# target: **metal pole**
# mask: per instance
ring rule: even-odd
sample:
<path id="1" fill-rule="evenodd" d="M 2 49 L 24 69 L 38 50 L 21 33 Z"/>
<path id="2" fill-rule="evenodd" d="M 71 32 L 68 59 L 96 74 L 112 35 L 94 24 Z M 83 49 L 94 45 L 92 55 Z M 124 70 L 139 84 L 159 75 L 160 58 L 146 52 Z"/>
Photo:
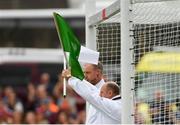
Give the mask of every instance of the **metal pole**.
<path id="1" fill-rule="evenodd" d="M 96 10 L 96 4 L 95 0 L 86 0 L 86 13 L 85 11 L 86 17 L 85 15 L 86 19 L 85 17 L 86 25 L 86 47 L 92 49 L 92 50 L 96 50 L 96 32 L 95 27 L 91 26 L 91 27 L 89 26 L 88 21 L 90 15 L 95 14 Z"/>
<path id="2" fill-rule="evenodd" d="M 86 0 L 85 3 L 85 16 L 86 14 L 85 19 L 86 25 L 85 23 L 86 29 L 86 47 L 92 49 L 92 50 L 96 50 L 96 32 L 94 27 L 90 27 L 88 24 L 88 20 L 90 15 L 95 13 L 96 8 L 96 4 L 95 0 Z M 86 100 L 86 115 L 87 115 L 89 108 L 89 104 Z"/>
<path id="3" fill-rule="evenodd" d="M 131 5 L 130 4 L 130 0 L 121 0 L 121 38 L 121 86 L 122 104 L 122 124 L 133 124 L 134 120 L 133 118 L 134 118 L 132 114 L 133 110 L 132 111 L 133 105 L 132 87 L 131 77 L 133 70 L 132 65 L 131 63 L 133 62 L 132 57 L 132 53 L 130 48 L 132 48 L 132 38 L 130 37 L 131 33 L 130 28 L 131 30 L 130 16 L 131 12 L 130 9 Z"/>
<path id="4" fill-rule="evenodd" d="M 63 97 L 65 98 L 67 94 L 66 91 L 66 84 L 67 82 L 65 78 L 63 80 Z M 64 61 L 63 66 L 65 70 L 66 68 L 66 60 L 64 55 Z"/>

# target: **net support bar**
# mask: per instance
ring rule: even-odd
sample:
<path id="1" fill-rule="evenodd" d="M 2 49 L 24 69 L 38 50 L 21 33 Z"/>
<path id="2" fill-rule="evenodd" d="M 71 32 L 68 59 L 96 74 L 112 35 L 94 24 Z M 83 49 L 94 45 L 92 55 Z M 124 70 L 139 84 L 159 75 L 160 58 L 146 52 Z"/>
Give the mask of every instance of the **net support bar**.
<path id="1" fill-rule="evenodd" d="M 131 77 L 133 70 L 131 63 L 132 63 L 132 54 L 130 50 L 131 47 L 132 49 L 132 40 L 130 37 L 130 30 L 131 26 L 130 19 L 130 0 L 121 0 L 121 21 L 121 86 L 122 104 L 122 124 L 133 124 L 134 121 L 132 113 L 133 111 L 133 94 L 132 90 Z"/>
<path id="2" fill-rule="evenodd" d="M 86 47 L 87 47 L 93 50 L 96 50 L 96 32 L 95 27 L 89 27 L 88 24 L 88 20 L 90 15 L 94 13 L 95 13 L 96 7 L 96 5 L 95 0 L 86 0 Z"/>
<path id="3" fill-rule="evenodd" d="M 120 12 L 121 5 L 119 4 L 121 4 L 120 0 L 118 0 L 106 8 L 103 9 L 99 12 L 89 17 L 89 20 L 87 22 L 89 26 L 93 26 L 94 25 L 102 22 L 103 21 L 116 14 L 119 12 Z M 178 1 L 176 0 L 131 0 L 132 3 L 136 3 L 151 2 L 155 2 L 170 1 Z"/>
<path id="4" fill-rule="evenodd" d="M 106 8 L 102 10 L 94 15 L 90 17 L 89 18 L 88 22 L 86 22 L 90 25 L 88 26 L 92 26 L 101 22 L 106 19 L 107 19 L 113 15 L 114 15 L 119 12 L 120 12 L 120 0 L 118 0 Z"/>
<path id="5" fill-rule="evenodd" d="M 85 12 L 86 14 L 85 19 L 86 25 L 85 23 L 86 27 L 86 47 L 87 47 L 93 50 L 96 50 L 96 32 L 95 27 L 89 27 L 87 22 L 89 17 L 92 13 L 96 13 L 94 12 L 96 9 L 96 5 L 95 0 L 86 0 L 85 3 L 85 9 L 86 7 Z M 88 114 L 89 106 L 89 104 L 86 100 L 86 115 Z"/>
<path id="6" fill-rule="evenodd" d="M 132 3 L 139 3 L 152 2 L 157 2 L 170 1 L 178 1 L 176 0 L 132 0 Z"/>

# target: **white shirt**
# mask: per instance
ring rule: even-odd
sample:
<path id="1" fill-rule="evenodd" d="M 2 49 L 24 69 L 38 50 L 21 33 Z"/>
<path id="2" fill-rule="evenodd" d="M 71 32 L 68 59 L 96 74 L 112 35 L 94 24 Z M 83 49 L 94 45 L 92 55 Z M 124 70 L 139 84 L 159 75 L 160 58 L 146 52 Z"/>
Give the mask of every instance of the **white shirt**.
<path id="1" fill-rule="evenodd" d="M 73 77 L 68 80 L 69 85 L 82 97 L 86 100 L 93 106 L 95 110 L 93 111 L 91 111 L 91 117 L 87 123 L 88 124 L 120 124 L 121 122 L 121 100 L 114 100 L 106 98 L 99 96 L 99 90 L 94 86 L 90 83 L 85 80 L 82 81 L 76 78 Z"/>
<path id="2" fill-rule="evenodd" d="M 86 103 L 88 107 L 86 110 L 88 111 L 86 111 L 87 113 L 86 120 L 86 124 L 92 124 L 96 122 L 96 118 L 98 118 L 94 116 L 96 116 L 98 112 L 96 107 L 95 107 L 91 104 L 87 102 Z M 99 92 L 100 90 L 103 85 L 104 83 L 105 85 L 105 83 L 104 79 L 100 79 L 102 80 L 98 82 L 95 86 L 96 87 Z"/>

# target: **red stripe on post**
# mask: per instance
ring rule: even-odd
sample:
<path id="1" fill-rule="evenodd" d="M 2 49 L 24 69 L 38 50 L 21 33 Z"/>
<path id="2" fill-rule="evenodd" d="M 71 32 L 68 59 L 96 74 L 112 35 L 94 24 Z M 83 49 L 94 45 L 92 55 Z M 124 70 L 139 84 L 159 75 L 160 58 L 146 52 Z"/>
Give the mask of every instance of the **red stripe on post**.
<path id="1" fill-rule="evenodd" d="M 104 8 L 102 11 L 102 19 L 106 19 L 106 10 Z"/>

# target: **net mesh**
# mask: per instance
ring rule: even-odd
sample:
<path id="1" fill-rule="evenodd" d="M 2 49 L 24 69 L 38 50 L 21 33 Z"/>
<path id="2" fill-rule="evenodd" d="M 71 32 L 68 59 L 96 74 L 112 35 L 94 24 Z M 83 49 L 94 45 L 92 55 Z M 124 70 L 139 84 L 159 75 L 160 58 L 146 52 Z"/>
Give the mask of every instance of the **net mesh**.
<path id="1" fill-rule="evenodd" d="M 134 123 L 141 124 L 179 124 L 180 122 L 180 73 L 179 69 L 180 65 L 178 57 L 173 55 L 173 54 L 180 54 L 180 51 L 176 49 L 180 46 L 180 7 L 177 5 L 180 5 L 178 1 L 166 1 L 158 2 L 154 0 L 154 2 L 148 2 L 141 0 L 135 0 L 132 5 L 131 17 L 133 24 L 133 29 L 130 29 L 134 35 L 132 36 L 134 49 L 133 52 L 134 60 L 135 74 L 134 86 L 135 88 L 134 94 L 135 116 L 134 114 L 135 119 Z M 104 66 L 106 79 L 116 81 L 120 84 L 120 45 L 120 13 L 115 15 L 99 24 L 96 25 L 97 37 L 97 49 L 100 53 L 100 59 Z M 155 54 L 154 58 L 154 62 L 150 62 L 149 54 L 153 53 Z M 159 54 L 161 58 L 164 54 L 165 61 L 158 57 Z M 172 57 L 165 56 L 172 53 Z M 138 65 L 141 69 L 139 72 L 137 68 Z M 172 67 L 171 72 L 168 68 L 169 66 Z M 154 69 L 153 70 L 153 66 L 158 63 Z M 143 60 L 146 56 L 146 59 L 143 63 Z M 172 62 L 167 64 L 166 63 L 167 61 Z"/>
<path id="2" fill-rule="evenodd" d="M 105 78 L 107 80 L 114 81 L 120 84 L 120 48 L 120 24 L 118 23 L 106 23 L 98 25 L 97 30 L 97 49 L 100 53 L 100 61 L 102 62 L 104 70 Z"/>

